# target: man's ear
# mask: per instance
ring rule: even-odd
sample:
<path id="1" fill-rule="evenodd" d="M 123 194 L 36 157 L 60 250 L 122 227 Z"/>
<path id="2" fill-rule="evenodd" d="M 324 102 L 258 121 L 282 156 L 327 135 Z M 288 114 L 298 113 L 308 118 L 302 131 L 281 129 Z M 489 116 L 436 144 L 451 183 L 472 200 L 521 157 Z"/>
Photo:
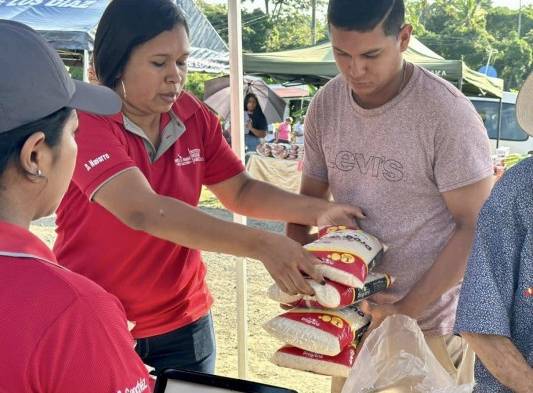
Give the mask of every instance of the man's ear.
<path id="1" fill-rule="evenodd" d="M 400 31 L 398 36 L 400 41 L 400 48 L 402 52 L 404 52 L 408 49 L 413 30 L 413 26 L 409 24 L 405 24 Z"/>

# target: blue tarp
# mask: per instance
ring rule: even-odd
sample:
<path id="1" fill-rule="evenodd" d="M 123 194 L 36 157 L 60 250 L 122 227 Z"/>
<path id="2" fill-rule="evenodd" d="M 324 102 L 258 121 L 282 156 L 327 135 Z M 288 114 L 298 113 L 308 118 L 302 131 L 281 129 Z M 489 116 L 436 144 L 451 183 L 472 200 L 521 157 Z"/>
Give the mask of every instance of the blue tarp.
<path id="1" fill-rule="evenodd" d="M 27 24 L 42 34 L 56 49 L 79 50 L 93 50 L 94 35 L 100 18 L 110 0 L 0 0 L 0 19 L 12 20 Z M 190 69 L 196 71 L 222 72 L 228 68 L 228 51 L 226 45 L 205 17 L 191 0 L 177 0 L 177 4 L 182 9 L 191 28 L 191 43 L 192 51 L 190 61 Z"/>

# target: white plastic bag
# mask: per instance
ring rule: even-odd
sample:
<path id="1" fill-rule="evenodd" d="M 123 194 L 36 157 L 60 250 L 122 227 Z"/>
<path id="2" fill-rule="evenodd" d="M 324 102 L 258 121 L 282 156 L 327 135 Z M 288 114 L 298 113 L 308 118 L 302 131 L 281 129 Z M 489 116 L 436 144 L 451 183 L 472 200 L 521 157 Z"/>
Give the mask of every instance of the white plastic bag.
<path id="1" fill-rule="evenodd" d="M 386 319 L 381 325 L 369 335 L 362 348 L 343 388 L 342 393 L 366 393 L 379 392 L 391 388 L 390 392 L 407 393 L 472 393 L 473 385 L 458 385 L 437 360 L 426 343 L 424 336 L 414 319 L 401 315 L 394 315 Z"/>

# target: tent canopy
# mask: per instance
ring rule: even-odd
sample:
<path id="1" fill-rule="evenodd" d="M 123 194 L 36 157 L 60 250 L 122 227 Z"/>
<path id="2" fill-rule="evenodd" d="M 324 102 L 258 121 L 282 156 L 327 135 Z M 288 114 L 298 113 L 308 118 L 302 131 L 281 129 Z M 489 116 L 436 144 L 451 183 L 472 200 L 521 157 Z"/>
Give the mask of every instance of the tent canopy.
<path id="1" fill-rule="evenodd" d="M 336 76 L 339 72 L 336 66 L 330 42 L 303 49 L 266 53 L 249 53 L 243 55 L 243 63 L 245 72 L 252 73 L 274 75 L 289 80 L 303 80 L 309 83 L 322 84 Z M 503 93 L 503 80 L 495 78 L 489 78 L 468 68 L 462 60 L 447 60 L 431 50 L 413 36 L 405 55 L 406 59 L 427 69 L 433 73 L 453 83 L 468 94 L 479 95 L 489 95 L 501 97 Z"/>
<path id="2" fill-rule="evenodd" d="M 0 19 L 14 20 L 28 25 L 42 34 L 56 49 L 79 50 L 93 51 L 94 37 L 97 25 L 110 0 L 0 0 Z M 190 27 L 192 40 L 191 44 L 190 69 L 194 71 L 221 72 L 228 70 L 228 48 L 210 23 L 197 7 L 192 0 L 177 0 L 177 4 L 183 10 Z"/>

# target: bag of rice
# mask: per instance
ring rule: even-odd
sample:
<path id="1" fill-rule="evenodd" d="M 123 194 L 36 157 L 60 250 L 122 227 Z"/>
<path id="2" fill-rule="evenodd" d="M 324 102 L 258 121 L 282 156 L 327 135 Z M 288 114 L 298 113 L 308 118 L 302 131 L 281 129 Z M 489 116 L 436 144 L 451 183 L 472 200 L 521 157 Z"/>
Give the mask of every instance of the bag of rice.
<path id="1" fill-rule="evenodd" d="M 313 372 L 313 373 L 335 377 L 340 377 L 347 378 L 355 360 L 356 350 L 354 346 L 350 346 L 345 349 L 337 356 L 327 356 L 307 351 L 291 346 L 284 346 L 273 355 L 271 361 L 278 366 L 297 370 Z"/>
<path id="2" fill-rule="evenodd" d="M 393 284 L 394 280 L 389 274 L 374 273 L 370 272 L 368 275 L 363 288 L 352 288 L 327 280 L 327 284 L 323 286 L 312 280 L 307 280 L 316 294 L 312 296 L 306 295 L 290 295 L 280 290 L 277 284 L 273 284 L 268 290 L 267 294 L 269 298 L 277 302 L 294 307 L 307 308 L 327 308 L 334 309 L 346 307 L 362 300 L 388 288 Z"/>
<path id="3" fill-rule="evenodd" d="M 274 337 L 288 344 L 308 351 L 330 356 L 336 356 L 345 348 L 354 342 L 361 330 L 369 324 L 369 319 L 355 307 L 349 307 L 341 310 L 325 310 L 296 308 L 276 317 L 264 324 L 264 329 Z"/>
<path id="4" fill-rule="evenodd" d="M 358 288 L 362 288 L 369 272 L 381 259 L 385 248 L 377 238 L 361 230 L 351 229 L 344 226 L 338 226 L 334 227 L 325 227 L 319 233 L 319 239 L 311 243 L 303 246 L 323 262 L 318 266 L 318 270 L 326 278 L 349 287 Z"/>

